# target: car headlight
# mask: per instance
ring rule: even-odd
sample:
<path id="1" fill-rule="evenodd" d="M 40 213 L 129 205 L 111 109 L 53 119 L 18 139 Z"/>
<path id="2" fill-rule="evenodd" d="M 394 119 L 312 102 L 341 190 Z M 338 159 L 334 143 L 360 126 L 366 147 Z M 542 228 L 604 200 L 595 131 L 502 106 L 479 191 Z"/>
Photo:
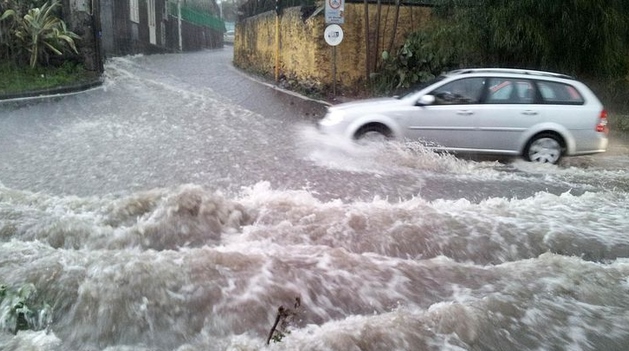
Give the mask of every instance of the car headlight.
<path id="1" fill-rule="evenodd" d="M 338 111 L 332 111 L 334 112 L 329 112 L 320 122 L 321 125 L 326 126 L 331 126 L 340 123 L 343 119 L 344 115 L 342 112 Z"/>

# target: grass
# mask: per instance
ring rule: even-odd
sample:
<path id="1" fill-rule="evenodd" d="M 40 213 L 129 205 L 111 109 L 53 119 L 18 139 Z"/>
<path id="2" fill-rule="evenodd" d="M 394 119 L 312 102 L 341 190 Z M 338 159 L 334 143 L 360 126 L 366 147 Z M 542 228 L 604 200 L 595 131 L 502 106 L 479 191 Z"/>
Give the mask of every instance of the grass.
<path id="1" fill-rule="evenodd" d="M 68 61 L 57 67 L 37 67 L 33 69 L 28 66 L 23 66 L 17 65 L 11 62 L 0 62 L 0 95 L 6 95 L 17 94 L 25 92 L 43 90 L 63 86 L 73 85 L 93 81 L 101 75 L 97 72 L 87 71 L 80 65 Z"/>

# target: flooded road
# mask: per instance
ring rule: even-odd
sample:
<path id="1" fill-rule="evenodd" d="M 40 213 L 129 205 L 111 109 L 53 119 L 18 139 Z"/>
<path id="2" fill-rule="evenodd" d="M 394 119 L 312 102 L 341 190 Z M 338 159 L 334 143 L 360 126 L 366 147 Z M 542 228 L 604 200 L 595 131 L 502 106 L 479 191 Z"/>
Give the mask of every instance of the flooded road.
<path id="1" fill-rule="evenodd" d="M 11 307 L 3 299 L 0 344 L 2 350 L 377 350 L 625 350 L 629 340 L 629 147 L 625 138 L 614 138 L 607 154 L 566 159 L 558 166 L 536 165 L 517 160 L 480 160 L 435 154 L 412 142 L 362 147 L 319 135 L 314 124 L 326 112 L 322 103 L 300 99 L 254 81 L 231 67 L 231 49 L 196 53 L 115 58 L 107 62 L 105 86 L 84 93 L 46 101 L 0 106 L 0 282 L 9 290 L 32 285 L 27 303 L 34 312 L 29 330 L 12 333 Z M 278 331 L 269 339 L 280 305 L 286 307 Z"/>

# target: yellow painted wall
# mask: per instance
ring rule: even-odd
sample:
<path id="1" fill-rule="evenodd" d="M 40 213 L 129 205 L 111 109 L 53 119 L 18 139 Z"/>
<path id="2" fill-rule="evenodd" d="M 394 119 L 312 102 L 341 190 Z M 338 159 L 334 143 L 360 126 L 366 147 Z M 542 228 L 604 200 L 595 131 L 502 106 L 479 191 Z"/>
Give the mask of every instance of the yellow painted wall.
<path id="1" fill-rule="evenodd" d="M 284 10 L 280 23 L 280 74 L 288 79 L 294 79 L 302 83 L 316 87 L 329 86 L 333 83 L 332 47 L 324 41 L 324 31 L 326 27 L 323 11 L 318 14 L 303 21 L 301 17 L 301 7 L 293 7 Z M 237 23 L 234 47 L 234 64 L 239 67 L 255 71 L 273 77 L 275 64 L 275 37 L 276 17 L 274 12 L 268 12 Z M 366 75 L 365 63 L 366 55 L 364 20 L 364 5 L 345 3 L 345 24 L 341 25 L 344 33 L 344 39 L 336 48 L 337 86 L 353 90 L 359 88 Z M 430 12 L 428 7 L 404 6 L 400 10 L 397 33 L 394 39 L 394 50 L 402 44 L 406 35 L 428 24 Z M 377 55 L 388 48 L 391 38 L 395 12 L 395 6 L 383 6 L 380 27 L 380 37 Z M 369 5 L 370 44 L 375 46 L 376 5 Z"/>

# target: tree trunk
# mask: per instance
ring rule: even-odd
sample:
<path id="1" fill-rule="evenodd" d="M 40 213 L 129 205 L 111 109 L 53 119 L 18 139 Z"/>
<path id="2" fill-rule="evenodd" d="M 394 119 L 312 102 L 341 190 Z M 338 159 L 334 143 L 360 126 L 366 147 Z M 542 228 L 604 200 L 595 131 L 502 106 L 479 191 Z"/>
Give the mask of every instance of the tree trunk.
<path id="1" fill-rule="evenodd" d="M 375 47 L 372 53 L 373 57 L 372 67 L 372 71 L 375 71 L 378 65 L 379 57 L 379 52 L 378 52 L 380 47 L 379 42 L 380 44 L 380 31 L 381 17 L 381 13 L 382 5 L 381 0 L 377 0 L 376 21 L 375 43 Z"/>
<path id="2" fill-rule="evenodd" d="M 365 49 L 366 47 L 365 56 L 365 79 L 369 81 L 371 70 L 371 60 L 369 34 L 369 19 L 368 0 L 364 0 L 364 24 L 365 34 L 364 32 L 365 40 Z"/>
<path id="3" fill-rule="evenodd" d="M 394 22 L 392 30 L 392 32 L 389 44 L 387 51 L 390 55 L 393 49 L 394 41 L 395 43 L 395 38 L 397 33 L 399 16 L 401 2 L 400 0 L 396 0 L 395 14 L 394 18 Z"/>

